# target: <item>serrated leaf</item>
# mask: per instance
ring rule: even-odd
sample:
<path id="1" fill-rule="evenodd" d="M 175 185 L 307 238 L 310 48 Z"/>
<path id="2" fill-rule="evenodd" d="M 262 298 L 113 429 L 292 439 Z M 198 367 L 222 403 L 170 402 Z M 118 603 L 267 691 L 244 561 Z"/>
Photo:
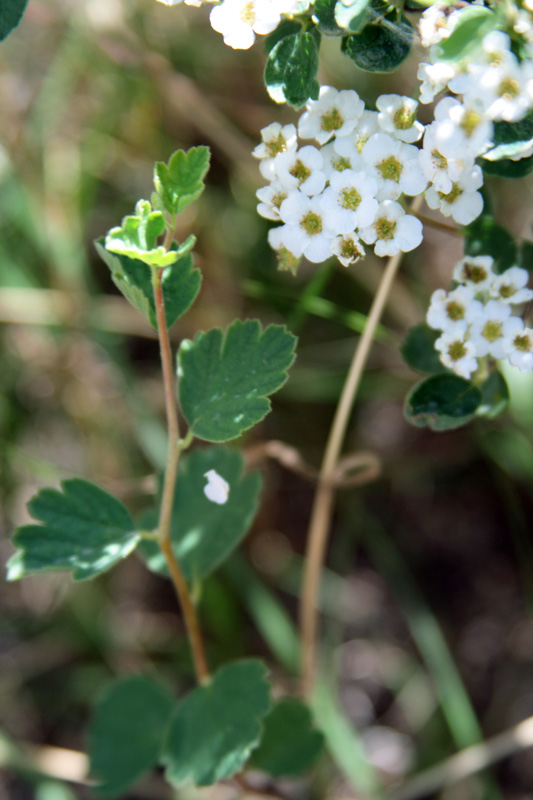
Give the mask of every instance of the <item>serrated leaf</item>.
<path id="1" fill-rule="evenodd" d="M 202 580 L 222 563 L 244 538 L 256 512 L 262 483 L 260 473 L 254 473 L 243 476 L 244 460 L 238 451 L 218 447 L 197 450 L 190 454 L 183 454 L 181 458 L 171 519 L 171 539 L 174 552 L 186 577 L 190 583 Z M 205 473 L 213 469 L 230 484 L 230 490 L 226 503 L 219 505 L 208 500 L 203 492 L 206 482 Z M 139 548 L 147 560 L 148 566 L 154 571 L 166 573 L 166 562 L 157 544 L 144 539 Z"/>
<path id="2" fill-rule="evenodd" d="M 405 403 L 404 412 L 407 420 L 417 427 L 428 427 L 435 431 L 443 431 L 453 429 L 464 425 L 472 420 L 481 402 L 481 391 L 468 381 L 454 374 L 439 374 L 426 379 L 417 384 L 410 392 Z"/>
<path id="3" fill-rule="evenodd" d="M 483 37 L 498 25 L 498 18 L 489 8 L 478 6 L 468 6 L 458 11 L 457 21 L 450 36 L 439 43 L 439 59 L 446 61 L 457 61 L 463 58 L 470 52 L 481 45 Z"/>
<path id="4" fill-rule="evenodd" d="M 440 361 L 438 352 L 435 348 L 435 342 L 442 333 L 431 328 L 424 321 L 412 327 L 409 331 L 401 347 L 401 352 L 404 359 L 408 366 L 415 370 L 433 374 L 449 371 Z"/>
<path id="5" fill-rule="evenodd" d="M 0 4 L 0 41 L 3 41 L 20 23 L 28 5 L 28 0 L 3 0 Z"/>
<path id="6" fill-rule="evenodd" d="M 220 329 L 199 333 L 193 341 L 185 340 L 181 345 L 178 356 L 179 395 L 182 411 L 195 437 L 214 442 L 223 442 L 234 438 L 261 420 L 271 410 L 267 396 L 278 390 L 286 382 L 288 369 L 293 362 L 296 339 L 284 326 L 271 325 L 262 333 L 258 320 L 243 321 L 236 320 L 225 333 Z"/>
<path id="7" fill-rule="evenodd" d="M 209 684 L 195 689 L 178 706 L 172 719 L 164 750 L 163 761 L 167 767 L 167 778 L 177 786 L 191 779 L 199 786 L 211 785 L 240 771 L 252 751 L 259 743 L 262 730 L 261 721 L 269 708 L 269 685 L 266 679 L 266 668 L 258 659 L 232 663 L 220 669 Z"/>
<path id="8" fill-rule="evenodd" d="M 282 777 L 299 775 L 313 766 L 323 747 L 323 735 L 313 727 L 313 721 L 309 709 L 297 698 L 285 698 L 276 703 L 264 720 L 264 731 L 259 748 L 253 752 L 250 763 L 254 767 L 260 769 L 274 777 Z"/>
<path id="9" fill-rule="evenodd" d="M 494 221 L 493 217 L 483 214 L 465 228 L 465 237 L 464 246 L 465 254 L 470 256 L 489 255 L 494 259 L 493 270 L 499 274 L 517 263 L 518 254 L 516 242 L 508 230 Z"/>
<path id="10" fill-rule="evenodd" d="M 201 195 L 205 187 L 203 180 L 209 169 L 210 151 L 206 146 L 191 147 L 187 152 L 180 150 L 176 151 L 170 158 L 168 164 L 161 162 L 156 162 L 154 170 L 154 184 L 161 201 L 168 212 L 172 214 L 178 214 Z"/>
<path id="11" fill-rule="evenodd" d="M 13 556 L 8 565 L 8 580 L 14 580 L 39 572 L 57 570 L 71 570 L 74 580 L 85 580 L 109 569 L 133 551 L 140 538 L 129 513 L 121 502 L 96 485 L 80 479 L 72 479 L 61 482 L 61 491 L 47 488 L 40 491 L 27 505 L 32 517 L 44 524 L 30 524 L 19 528 L 14 535 L 14 543 L 21 551 Z"/>
<path id="12" fill-rule="evenodd" d="M 91 775 L 103 782 L 94 790 L 102 797 L 115 797 L 123 793 L 158 763 L 170 718 L 175 707 L 175 701 L 167 690 L 147 676 L 138 675 L 125 678 L 114 682 L 95 704 L 89 728 L 89 750 Z"/>
<path id="13" fill-rule="evenodd" d="M 113 280 L 126 299 L 146 317 L 152 327 L 157 330 L 156 312 L 150 271 L 143 262 L 123 255 L 109 252 L 105 247 L 103 238 L 94 242 L 99 254 L 111 271 Z M 193 259 L 191 255 L 186 255 L 162 271 L 162 283 L 166 322 L 169 329 L 190 307 L 198 294 L 202 278 L 200 271 L 193 266 Z"/>
<path id="14" fill-rule="evenodd" d="M 343 0 L 337 0 L 334 11 L 334 19 L 339 27 L 354 33 L 359 33 L 365 26 L 369 19 L 371 8 L 371 0 L 353 0 L 346 2 Z"/>
<path id="15" fill-rule="evenodd" d="M 317 100 L 319 92 L 319 84 L 317 80 L 318 64 L 318 53 L 320 41 L 320 36 L 317 31 L 309 32 L 301 30 L 284 37 L 274 45 L 268 57 L 265 69 L 265 83 L 269 94 L 274 101 L 278 103 L 286 102 L 297 108 L 303 105 L 309 98 Z"/>
<path id="16" fill-rule="evenodd" d="M 380 73 L 388 73 L 396 70 L 409 54 L 413 43 L 414 30 L 406 18 L 402 17 L 397 23 L 385 18 L 378 24 L 367 24 L 360 33 L 345 37 L 342 41 L 341 49 L 361 70 Z"/>
<path id="17" fill-rule="evenodd" d="M 151 267 L 165 267 L 176 262 L 181 254 L 174 250 L 167 250 L 164 245 L 158 245 L 157 241 L 164 231 L 166 226 L 163 214 L 159 211 L 153 211 L 149 201 L 139 200 L 135 208 L 135 214 L 124 217 L 121 225 L 110 230 L 105 239 L 105 248 L 110 252 L 138 260 Z M 194 240 L 189 248 L 194 245 Z"/>
<path id="18" fill-rule="evenodd" d="M 504 412 L 507 408 L 509 404 L 509 392 L 506 381 L 499 371 L 494 370 L 480 387 L 481 393 L 481 403 L 476 412 L 479 416 L 483 416 L 492 419 Z"/>

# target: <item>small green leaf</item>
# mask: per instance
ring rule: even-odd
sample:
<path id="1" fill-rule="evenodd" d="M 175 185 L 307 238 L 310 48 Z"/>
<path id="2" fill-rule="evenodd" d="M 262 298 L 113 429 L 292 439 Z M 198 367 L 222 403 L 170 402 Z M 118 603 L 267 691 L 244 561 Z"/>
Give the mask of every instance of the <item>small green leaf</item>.
<path id="1" fill-rule="evenodd" d="M 318 29 L 320 33 L 329 36 L 342 36 L 346 32 L 336 23 L 335 14 L 337 0 L 315 0 L 314 7 L 314 16 L 318 21 Z"/>
<path id="2" fill-rule="evenodd" d="M 147 676 L 137 675 L 115 681 L 95 704 L 89 728 L 89 752 L 92 775 L 103 782 L 95 789 L 99 795 L 105 797 L 115 797 L 124 792 L 158 763 L 169 722 L 176 703 L 167 690 Z"/>
<path id="3" fill-rule="evenodd" d="M 302 31 L 302 23 L 296 19 L 282 18 L 281 22 L 275 30 L 264 38 L 264 48 L 266 53 L 269 54 L 277 43 L 288 36 Z"/>
<path id="4" fill-rule="evenodd" d="M 443 431 L 459 427 L 466 424 L 472 420 L 481 402 L 481 391 L 468 381 L 454 374 L 440 374 L 428 378 L 415 385 L 407 397 L 404 410 L 407 420 L 417 427 L 428 427 L 435 431 Z"/>
<path id="5" fill-rule="evenodd" d="M 442 333 L 431 328 L 424 321 L 412 327 L 409 331 L 401 347 L 401 352 L 405 361 L 412 369 L 427 373 L 435 374 L 448 371 L 442 363 L 439 358 L 439 354 L 435 348 L 435 343 Z"/>
<path id="6" fill-rule="evenodd" d="M 519 257 L 518 262 L 519 266 L 528 271 L 533 273 L 533 241 L 524 240 L 521 244 L 519 252 Z"/>
<path id="7" fill-rule="evenodd" d="M 0 41 L 3 41 L 20 23 L 24 14 L 29 0 L 1 0 L 0 7 Z"/>
<path id="8" fill-rule="evenodd" d="M 173 215 L 178 214 L 201 195 L 205 187 L 203 180 L 208 172 L 210 159 L 210 149 L 205 146 L 191 147 L 187 152 L 180 150 L 176 151 L 170 158 L 168 164 L 161 162 L 156 162 L 154 170 L 154 185 L 162 203 L 167 211 Z"/>
<path id="9" fill-rule="evenodd" d="M 345 37 L 342 41 L 341 49 L 360 69 L 371 72 L 388 73 L 396 70 L 409 54 L 413 43 L 414 30 L 406 18 L 402 17 L 397 23 L 386 18 L 379 24 L 367 24 L 360 33 Z"/>
<path id="10" fill-rule="evenodd" d="M 464 244 L 465 254 L 470 256 L 489 255 L 494 259 L 494 272 L 501 273 L 517 263 L 518 254 L 516 242 L 507 229 L 495 222 L 491 216 L 482 215 L 465 228 L 465 240 Z"/>
<path id="11" fill-rule="evenodd" d="M 360 33 L 369 20 L 371 10 L 372 0 L 337 0 L 334 11 L 334 18 L 336 22 L 340 27 L 353 33 Z"/>
<path id="12" fill-rule="evenodd" d="M 252 751 L 259 743 L 262 731 L 261 722 L 269 707 L 269 685 L 266 679 L 266 668 L 259 660 L 248 660 L 232 663 L 220 669 L 209 684 L 195 689 L 179 704 L 171 721 L 162 761 L 167 765 L 167 778 L 177 786 L 191 779 L 199 786 L 211 785 L 240 771 Z"/>
<path id="13" fill-rule="evenodd" d="M 174 250 L 168 250 L 162 245 L 157 245 L 157 241 L 166 228 L 163 214 L 159 211 L 153 211 L 149 201 L 139 200 L 136 205 L 134 215 L 124 217 L 121 226 L 111 229 L 108 233 L 105 240 L 105 247 L 108 251 L 141 261 L 148 266 L 162 267 L 175 263 L 180 255 Z"/>
<path id="14" fill-rule="evenodd" d="M 262 483 L 260 473 L 253 473 L 243 477 L 244 459 L 238 451 L 218 447 L 199 450 L 181 456 L 171 521 L 171 539 L 174 552 L 186 577 L 190 583 L 202 580 L 222 563 L 244 538 L 256 512 Z M 208 500 L 203 492 L 206 482 L 205 473 L 213 469 L 230 484 L 230 491 L 226 503 L 219 505 Z M 155 571 L 166 573 L 166 562 L 157 544 L 144 539 L 139 548 L 147 560 L 148 566 Z"/>
<path id="15" fill-rule="evenodd" d="M 111 271 L 113 280 L 126 299 L 146 317 L 152 327 L 157 330 L 156 312 L 150 271 L 143 262 L 123 255 L 109 252 L 105 247 L 103 238 L 94 242 L 99 254 Z M 166 322 L 169 329 L 190 307 L 198 294 L 202 279 L 200 271 L 193 266 L 193 257 L 187 254 L 162 272 L 162 282 Z"/>
<path id="16" fill-rule="evenodd" d="M 21 552 L 16 552 L 8 564 L 8 580 L 15 580 L 37 572 L 56 570 L 72 570 L 74 580 L 85 580 L 109 569 L 134 550 L 140 538 L 129 513 L 121 502 L 96 485 L 80 479 L 72 479 L 61 482 L 62 491 L 47 488 L 40 491 L 28 504 L 30 514 L 44 525 L 25 525 L 17 530 L 14 536 L 14 542 Z"/>
<path id="17" fill-rule="evenodd" d="M 518 160 L 511 160 L 518 155 L 528 151 L 533 141 L 533 111 L 518 122 L 499 121 L 494 124 L 493 147 L 482 156 L 480 163 L 484 172 L 488 174 L 506 178 L 520 178 L 530 173 L 533 169 L 533 156 L 527 156 Z"/>
<path id="18" fill-rule="evenodd" d="M 476 414 L 492 419 L 502 413 L 507 409 L 509 402 L 509 391 L 505 380 L 501 373 L 495 369 L 480 387 L 481 391 L 481 403 L 477 410 Z"/>
<path id="19" fill-rule="evenodd" d="M 259 748 L 252 754 L 251 765 L 275 777 L 295 776 L 304 772 L 314 765 L 323 747 L 323 735 L 314 728 L 310 710 L 297 698 L 285 698 L 276 703 L 264 720 L 264 731 Z"/>
<path id="20" fill-rule="evenodd" d="M 274 101 L 280 103 L 286 102 L 297 108 L 303 105 L 309 98 L 317 100 L 319 92 L 319 84 L 317 80 L 318 64 L 318 52 L 320 40 L 320 36 L 317 31 L 307 32 L 301 30 L 283 38 L 275 44 L 269 54 L 265 69 L 265 83 L 269 94 Z"/>
<path id="21" fill-rule="evenodd" d="M 458 19 L 450 36 L 439 43 L 439 59 L 446 61 L 456 61 L 462 59 L 470 52 L 480 46 L 484 36 L 497 26 L 498 20 L 495 14 L 488 8 L 479 6 L 467 6 L 458 12 Z"/>
<path id="22" fill-rule="evenodd" d="M 214 442 L 223 442 L 236 437 L 262 419 L 271 408 L 267 396 L 278 390 L 286 382 L 288 369 L 293 362 L 296 338 L 282 326 L 271 325 L 263 333 L 257 320 L 241 321 L 237 320 L 228 329 L 225 335 L 220 328 L 198 334 L 193 341 L 185 340 L 180 347 L 178 358 L 179 394 L 181 407 L 193 434 L 199 438 Z"/>
<path id="23" fill-rule="evenodd" d="M 529 175 L 533 170 L 533 155 L 519 160 L 504 159 L 492 161 L 482 158 L 479 162 L 485 174 L 491 176 L 509 179 L 518 179 Z"/>

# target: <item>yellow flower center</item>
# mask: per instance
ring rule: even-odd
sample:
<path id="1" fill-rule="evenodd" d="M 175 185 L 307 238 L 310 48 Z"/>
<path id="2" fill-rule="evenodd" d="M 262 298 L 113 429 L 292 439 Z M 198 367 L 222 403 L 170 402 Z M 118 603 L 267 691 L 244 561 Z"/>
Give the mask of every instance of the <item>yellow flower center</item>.
<path id="1" fill-rule="evenodd" d="M 322 229 L 322 220 L 320 216 L 314 212 L 308 212 L 302 219 L 300 222 L 300 226 L 305 230 L 308 235 L 313 236 L 321 233 Z"/>

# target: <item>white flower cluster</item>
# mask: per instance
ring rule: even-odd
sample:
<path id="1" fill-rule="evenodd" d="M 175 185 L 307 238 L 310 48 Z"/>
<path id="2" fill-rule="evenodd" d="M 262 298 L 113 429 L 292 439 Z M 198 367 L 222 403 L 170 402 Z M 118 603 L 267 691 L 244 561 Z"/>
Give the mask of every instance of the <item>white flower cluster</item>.
<path id="1" fill-rule="evenodd" d="M 416 217 L 407 214 L 399 201 L 403 195 L 414 196 L 425 191 L 428 181 L 420 151 L 413 143 L 422 137 L 423 127 L 416 119 L 417 102 L 410 98 L 397 95 L 383 95 L 377 99 L 377 111 L 367 110 L 356 92 L 323 86 L 317 100 L 309 100 L 297 126 L 273 123 L 262 130 L 262 142 L 252 153 L 261 160 L 260 171 L 270 184 L 258 190 L 258 214 L 284 224 L 269 231 L 269 242 L 278 253 L 281 267 L 295 269 L 302 255 L 312 262 L 320 262 L 335 254 L 344 266 L 355 263 L 364 253 L 364 244 L 373 245 L 377 256 L 389 256 L 416 248 L 422 240 L 422 224 Z M 299 146 L 298 135 L 304 139 L 314 139 L 317 145 Z"/>
<path id="2" fill-rule="evenodd" d="M 426 318 L 429 327 L 442 332 L 435 345 L 442 363 L 459 375 L 467 379 L 478 369 L 478 360 L 487 356 L 498 360 L 507 358 L 511 364 L 524 371 L 533 369 L 533 329 L 526 327 L 522 318 L 515 312 L 517 307 L 533 299 L 533 290 L 526 288 L 529 276 L 527 271 L 515 265 L 498 276 L 493 270 L 493 259 L 489 256 L 464 257 L 455 267 L 453 277 L 458 286 L 450 292 L 439 289 L 433 293 Z"/>

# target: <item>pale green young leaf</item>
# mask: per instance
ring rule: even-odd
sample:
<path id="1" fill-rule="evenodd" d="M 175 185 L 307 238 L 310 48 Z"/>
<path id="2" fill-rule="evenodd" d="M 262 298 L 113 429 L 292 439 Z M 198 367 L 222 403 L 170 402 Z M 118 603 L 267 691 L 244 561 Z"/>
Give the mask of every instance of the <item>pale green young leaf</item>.
<path id="1" fill-rule="evenodd" d="M 0 41 L 4 40 L 19 24 L 23 16 L 28 4 L 28 0 L 1 0 L 0 5 Z"/>
<path id="2" fill-rule="evenodd" d="M 191 583 L 202 580 L 222 563 L 244 538 L 256 512 L 262 483 L 260 473 L 254 473 L 243 476 L 244 459 L 238 451 L 217 447 L 198 450 L 191 453 L 185 453 L 181 456 L 171 521 L 171 537 L 172 547 L 186 577 Z M 205 473 L 214 469 L 230 486 L 228 498 L 223 505 L 209 501 L 203 492 L 206 482 Z M 140 550 L 147 560 L 148 566 L 155 571 L 166 573 L 166 563 L 157 543 L 145 540 L 140 544 Z"/>
<path id="3" fill-rule="evenodd" d="M 284 698 L 275 704 L 264 720 L 264 730 L 260 745 L 252 754 L 251 765 L 275 777 L 296 776 L 308 770 L 316 761 L 323 747 L 323 735 L 314 728 L 311 712 L 303 702 L 295 698 Z"/>
<path id="4" fill-rule="evenodd" d="M 459 61 L 476 48 L 480 47 L 484 36 L 498 26 L 498 16 L 487 7 L 467 5 L 457 12 L 457 21 L 449 37 L 442 40 L 438 45 L 439 59 L 454 62 Z"/>
<path id="5" fill-rule="evenodd" d="M 113 280 L 128 301 L 146 317 L 152 327 L 157 330 L 156 312 L 150 271 L 143 262 L 123 255 L 110 252 L 106 249 L 103 238 L 95 242 L 96 249 L 111 271 Z M 193 259 L 190 254 L 182 257 L 175 263 L 163 270 L 162 282 L 166 321 L 169 329 L 190 307 L 198 294 L 202 279 L 200 271 L 193 266 Z"/>
<path id="6" fill-rule="evenodd" d="M 205 146 L 191 147 L 187 152 L 179 150 L 172 155 L 167 165 L 163 162 L 156 162 L 154 170 L 154 185 L 162 204 L 169 213 L 174 215 L 179 213 L 187 206 L 199 197 L 205 188 L 203 180 L 209 169 L 210 153 L 209 148 Z"/>
<path id="7" fill-rule="evenodd" d="M 101 782 L 94 791 L 102 797 L 118 797 L 158 763 L 170 718 L 176 704 L 167 690 L 147 676 L 137 675 L 115 681 L 95 704 L 89 728 L 89 749 L 91 775 Z"/>
<path id="8" fill-rule="evenodd" d="M 269 709 L 270 699 L 265 667 L 259 660 L 246 660 L 232 663 L 220 669 L 209 684 L 195 689 L 179 704 L 171 721 L 168 736 L 164 747 L 163 762 L 167 768 L 167 778 L 177 786 L 191 779 L 200 786 L 211 785 L 240 771 L 252 751 L 259 743 L 262 731 L 261 720 Z"/>
<path id="9" fill-rule="evenodd" d="M 149 266 L 158 267 L 169 266 L 178 260 L 180 253 L 175 250 L 168 250 L 161 244 L 157 244 L 159 238 L 165 230 L 166 225 L 163 215 L 160 211 L 154 211 L 149 201 L 139 199 L 135 208 L 135 214 L 124 217 L 121 226 L 113 228 L 108 232 L 105 241 L 105 246 L 108 251 L 138 260 Z"/>
<path id="10" fill-rule="evenodd" d="M 61 491 L 48 488 L 42 490 L 27 504 L 31 515 L 44 524 L 30 524 L 19 528 L 14 535 L 14 543 L 19 549 L 8 563 L 8 580 L 15 580 L 34 573 L 56 570 L 71 570 L 74 580 L 85 580 L 109 569 L 134 550 L 140 538 L 129 513 L 121 502 L 96 485 L 81 479 L 70 479 L 62 482 Z"/>
<path id="11" fill-rule="evenodd" d="M 236 437 L 262 419 L 271 408 L 267 397 L 281 387 L 287 379 L 287 371 L 293 362 L 296 339 L 284 326 L 271 325 L 262 333 L 258 320 L 243 321 L 236 320 L 224 334 L 220 328 L 198 334 L 193 341 L 185 340 L 180 347 L 178 358 L 179 390 L 180 404 L 193 434 L 199 438 L 215 442 L 223 442 Z"/>

